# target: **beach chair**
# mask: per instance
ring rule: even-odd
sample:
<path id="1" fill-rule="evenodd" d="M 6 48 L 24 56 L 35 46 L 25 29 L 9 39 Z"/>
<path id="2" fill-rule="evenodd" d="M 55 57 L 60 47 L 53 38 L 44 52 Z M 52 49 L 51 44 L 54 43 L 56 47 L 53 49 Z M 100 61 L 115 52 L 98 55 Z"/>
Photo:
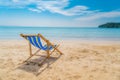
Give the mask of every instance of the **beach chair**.
<path id="1" fill-rule="evenodd" d="M 30 56 L 24 61 L 23 62 L 23 63 L 26 62 L 31 58 L 37 54 L 40 50 L 42 50 L 46 51 L 47 55 L 45 59 L 49 58 L 52 53 L 56 50 L 58 52 L 60 53 L 58 54 L 62 54 L 62 53 L 58 48 L 59 45 L 54 45 L 48 40 L 40 34 L 34 35 L 28 35 L 20 34 L 20 36 L 26 39 L 27 41 L 28 39 L 29 45 Z M 30 45 L 36 46 L 35 47 L 39 49 L 34 53 L 32 53 L 32 46 Z M 43 40 L 45 44 L 44 46 L 42 42 L 43 42 Z"/>

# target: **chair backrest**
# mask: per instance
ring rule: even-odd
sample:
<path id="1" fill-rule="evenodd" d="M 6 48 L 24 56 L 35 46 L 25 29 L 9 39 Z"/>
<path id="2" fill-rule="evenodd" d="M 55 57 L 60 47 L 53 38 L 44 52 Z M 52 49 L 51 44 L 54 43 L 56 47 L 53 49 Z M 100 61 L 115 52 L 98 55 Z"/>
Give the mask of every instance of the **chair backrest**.
<path id="1" fill-rule="evenodd" d="M 21 36 L 28 40 L 32 45 L 40 49 L 44 50 L 48 50 L 52 49 L 52 46 L 48 46 L 46 40 L 47 41 L 47 39 L 46 39 L 42 36 L 41 38 L 38 33 L 38 35 L 25 35 L 21 34 Z M 42 44 L 42 40 L 40 39 L 43 39 L 46 43 L 45 45 Z"/>

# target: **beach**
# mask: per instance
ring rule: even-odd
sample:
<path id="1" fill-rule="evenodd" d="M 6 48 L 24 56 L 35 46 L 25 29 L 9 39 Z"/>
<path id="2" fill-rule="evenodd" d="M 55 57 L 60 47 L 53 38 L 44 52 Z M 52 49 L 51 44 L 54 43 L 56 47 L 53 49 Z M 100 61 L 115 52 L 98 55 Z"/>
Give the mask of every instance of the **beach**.
<path id="1" fill-rule="evenodd" d="M 28 42 L 25 40 L 1 40 L 0 43 L 0 80 L 120 80 L 120 41 L 95 41 L 73 40 L 51 41 L 57 44 L 60 44 L 59 49 L 59 50 L 63 52 L 63 55 L 60 56 L 59 53 L 55 52 L 52 54 L 50 58 L 45 61 L 44 62 L 42 65 L 38 65 L 38 63 L 45 57 L 39 57 L 41 56 L 34 57 L 28 61 L 30 63 L 22 63 L 23 61 L 29 57 L 29 51 Z M 37 54 L 45 55 L 45 53 L 46 52 L 42 51 Z M 33 47 L 33 51 L 34 53 L 37 49 Z"/>
<path id="2" fill-rule="evenodd" d="M 104 0 L 0 0 L 0 80 L 120 80 L 120 0 L 108 0 L 110 1 Z M 31 50 L 32 47 L 32 52 Z"/>

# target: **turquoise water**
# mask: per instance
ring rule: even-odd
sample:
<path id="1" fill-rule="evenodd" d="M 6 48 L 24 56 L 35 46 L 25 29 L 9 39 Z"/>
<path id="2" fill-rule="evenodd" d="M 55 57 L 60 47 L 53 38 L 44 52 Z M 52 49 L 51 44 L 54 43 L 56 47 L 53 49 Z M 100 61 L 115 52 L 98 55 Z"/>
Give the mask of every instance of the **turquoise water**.
<path id="1" fill-rule="evenodd" d="M 63 39 L 61 40 L 66 39 L 76 39 L 91 40 L 120 40 L 120 28 L 118 29 L 119 28 L 114 29 L 116 28 L 112 29 L 114 28 L 79 28 L 71 27 L 73 28 L 63 27 L 59 28 L 55 27 L 0 27 L 0 39 L 20 39 L 22 38 L 18 35 L 21 33 L 28 34 L 35 34 L 40 33 L 46 37 L 50 39 Z"/>

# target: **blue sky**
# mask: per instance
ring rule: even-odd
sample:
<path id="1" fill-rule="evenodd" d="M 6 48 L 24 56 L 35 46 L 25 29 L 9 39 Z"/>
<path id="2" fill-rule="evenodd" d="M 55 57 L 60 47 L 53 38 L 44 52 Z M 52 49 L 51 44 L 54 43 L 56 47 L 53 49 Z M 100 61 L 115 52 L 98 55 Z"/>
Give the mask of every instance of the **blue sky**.
<path id="1" fill-rule="evenodd" d="M 26 26 L 47 27 L 96 27 L 101 24 L 108 22 L 120 22 L 120 0 L 0 0 L 0 25 L 3 26 Z"/>

